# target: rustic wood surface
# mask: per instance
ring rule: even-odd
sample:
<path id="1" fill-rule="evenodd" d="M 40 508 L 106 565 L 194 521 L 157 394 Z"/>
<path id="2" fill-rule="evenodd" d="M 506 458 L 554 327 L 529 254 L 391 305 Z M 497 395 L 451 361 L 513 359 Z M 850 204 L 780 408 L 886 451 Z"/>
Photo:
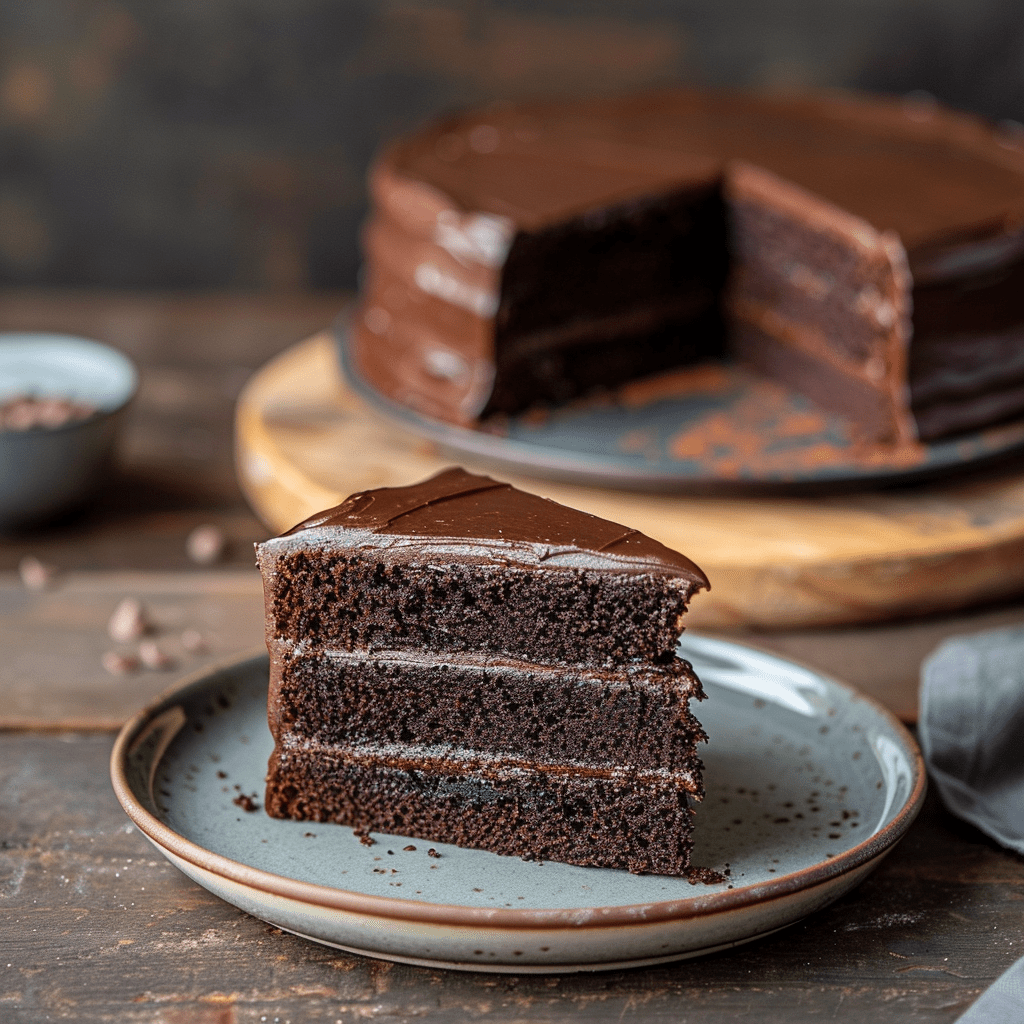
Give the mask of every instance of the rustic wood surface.
<path id="1" fill-rule="evenodd" d="M 222 571 L 69 572 L 50 589 L 39 593 L 29 591 L 15 578 L 0 578 L 0 649 L 8 653 L 0 664 L 0 728 L 116 729 L 180 677 L 247 648 L 259 648 L 263 633 L 262 585 L 255 569 Z M 100 662 L 105 652 L 113 651 L 131 655 L 138 644 L 114 642 L 106 629 L 115 608 L 125 597 L 139 601 L 149 624 L 147 636 L 168 659 L 168 665 L 158 669 L 140 668 L 124 676 L 111 675 Z M 188 648 L 186 631 L 196 632 L 202 640 L 202 650 Z"/>
<path id="2" fill-rule="evenodd" d="M 1024 950 L 1021 898 L 1024 893 L 1024 865 L 950 818 L 932 798 L 904 841 L 862 886 L 826 910 L 774 936 L 729 952 L 668 966 L 562 977 L 498 976 L 393 965 L 322 947 L 266 926 L 196 887 L 169 865 L 124 817 L 107 782 L 110 735 L 20 733 L 6 737 L 0 748 L 0 818 L 4 836 L 0 853 L 0 1019 L 15 1024 L 54 1020 L 232 1024 L 236 1022 L 475 1021 L 483 1019 L 530 1024 L 543 1021 L 786 1022 L 811 1019 L 846 1021 L 951 1021 Z"/>
<path id="3" fill-rule="evenodd" d="M 334 318 L 342 297 L 149 296 L 0 293 L 0 330 L 43 329 L 80 333 L 116 343 L 140 361 L 144 383 L 126 432 L 120 471 L 96 506 L 83 517 L 0 541 L 0 845 L 0 1021 L 18 1024 L 50 1020 L 183 1022 L 436 1021 L 720 1020 L 952 1021 L 1024 948 L 1024 863 L 947 815 L 933 795 L 903 842 L 865 884 L 831 908 L 782 933 L 735 951 L 665 967 L 566 977 L 491 976 L 396 966 L 328 949 L 278 932 L 214 898 L 176 872 L 129 823 L 112 794 L 106 766 L 113 738 L 110 730 L 184 673 L 212 658 L 259 644 L 260 603 L 251 545 L 268 532 L 243 501 L 232 472 L 232 406 L 248 374 Z M 1020 603 L 862 627 L 733 632 L 745 641 L 772 648 L 869 687 L 912 719 L 919 661 L 944 635 L 1024 620 Z M 112 677 L 99 668 L 110 611 L 123 596 L 139 597 L 153 615 L 156 639 L 177 659 L 173 670 Z M 185 535 L 201 523 L 216 523 L 229 539 L 225 560 L 199 568 L 185 554 Z M 60 570 L 51 590 L 26 591 L 14 572 L 25 554 L 34 554 Z M 179 648 L 182 630 L 203 628 L 211 650 L 198 654 Z"/>
<path id="4" fill-rule="evenodd" d="M 641 494 L 500 474 L 503 479 L 616 522 L 624 522 L 693 557 L 712 579 L 713 590 L 693 603 L 691 625 L 718 628 L 746 625 L 771 628 L 874 621 L 901 615 L 948 610 L 1021 593 L 1024 588 L 1024 473 L 1018 468 L 974 475 L 968 479 L 900 489 L 814 497 L 693 497 Z M 297 345 L 251 378 L 239 401 L 237 437 L 239 474 L 250 501 L 272 528 L 283 529 L 358 490 L 411 483 L 452 464 L 452 457 L 369 411 L 342 381 L 330 336 L 324 335 Z M 487 472 L 487 466 L 459 456 L 459 463 Z"/>

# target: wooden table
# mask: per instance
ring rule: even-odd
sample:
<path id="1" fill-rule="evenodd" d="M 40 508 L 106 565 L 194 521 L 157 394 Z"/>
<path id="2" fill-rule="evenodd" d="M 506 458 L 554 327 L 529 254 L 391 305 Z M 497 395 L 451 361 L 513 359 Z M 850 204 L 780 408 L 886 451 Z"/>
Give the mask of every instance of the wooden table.
<path id="1" fill-rule="evenodd" d="M 130 825 L 111 792 L 106 765 L 116 724 L 181 674 L 219 656 L 260 643 L 259 587 L 250 548 L 266 531 L 246 507 L 233 479 L 230 429 L 233 399 L 249 373 L 275 353 L 332 321 L 342 297 L 180 297 L 0 293 L 0 330 L 40 329 L 76 332 L 108 340 L 132 354 L 143 368 L 144 384 L 129 425 L 120 474 L 90 515 L 58 527 L 0 541 L 0 727 L 0 981 L 0 1021 L 35 1023 L 42 1020 L 179 1022 L 426 1021 L 725 1020 L 951 1021 L 1024 950 L 1024 863 L 949 816 L 933 795 L 903 842 L 865 884 L 831 908 L 775 936 L 716 956 L 659 968 L 559 977 L 465 974 L 388 964 L 320 947 L 251 919 L 184 879 Z M 1024 607 L 1014 605 L 975 610 L 966 615 L 870 627 L 747 636 L 855 681 L 900 677 L 904 686 L 889 703 L 913 717 L 912 683 L 921 657 L 944 635 L 996 623 L 1024 621 Z M 111 678 L 99 665 L 106 618 L 119 599 L 131 593 L 146 602 L 176 663 L 175 670 Z M 216 567 L 198 568 L 185 557 L 184 538 L 195 525 L 218 524 L 230 538 L 229 557 Z M 26 552 L 59 566 L 61 577 L 50 592 L 25 592 L 13 571 Z M 212 649 L 199 655 L 180 648 L 180 633 L 190 626 L 203 629 Z"/>

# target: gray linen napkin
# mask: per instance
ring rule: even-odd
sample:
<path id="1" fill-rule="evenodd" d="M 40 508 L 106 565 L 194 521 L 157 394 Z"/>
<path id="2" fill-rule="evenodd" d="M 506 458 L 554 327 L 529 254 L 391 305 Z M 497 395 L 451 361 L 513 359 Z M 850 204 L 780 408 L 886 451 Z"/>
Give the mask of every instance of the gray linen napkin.
<path id="1" fill-rule="evenodd" d="M 1024 1024 L 1024 958 L 1011 965 L 975 1002 L 967 1011 L 958 1018 L 955 1024 Z"/>
<path id="2" fill-rule="evenodd" d="M 921 677 L 918 734 L 930 776 L 949 810 L 1006 847 L 1024 855 L 1024 628 L 1015 627 L 948 639 L 923 662 Z M 958 1020 L 958 1024 L 1024 1024 L 1024 958 L 1010 967 Z"/>
<path id="3" fill-rule="evenodd" d="M 922 666 L 918 734 L 930 774 L 948 808 L 1003 845 L 1024 855 L 1024 628 L 1015 627 L 948 639 L 927 658 Z"/>

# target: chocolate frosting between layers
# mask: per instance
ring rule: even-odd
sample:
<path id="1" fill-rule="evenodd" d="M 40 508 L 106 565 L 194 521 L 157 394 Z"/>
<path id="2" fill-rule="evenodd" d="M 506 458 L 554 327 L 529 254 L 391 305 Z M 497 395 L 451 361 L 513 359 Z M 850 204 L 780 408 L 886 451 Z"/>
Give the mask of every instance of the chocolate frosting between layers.
<path id="1" fill-rule="evenodd" d="M 526 555 L 529 561 L 552 566 L 596 567 L 668 575 L 689 581 L 694 589 L 711 589 L 706 575 L 691 560 L 639 532 L 485 477 L 454 467 L 412 486 L 397 488 L 383 488 L 355 493 L 341 504 L 301 522 L 282 536 L 297 537 L 311 531 L 339 535 L 355 546 L 425 549 L 443 548 L 455 556 L 474 555 L 519 562 Z"/>

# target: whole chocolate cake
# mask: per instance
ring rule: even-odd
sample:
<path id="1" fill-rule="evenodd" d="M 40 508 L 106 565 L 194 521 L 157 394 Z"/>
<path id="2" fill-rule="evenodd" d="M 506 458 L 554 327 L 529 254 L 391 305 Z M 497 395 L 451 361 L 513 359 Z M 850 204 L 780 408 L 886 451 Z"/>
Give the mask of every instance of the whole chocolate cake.
<path id="1" fill-rule="evenodd" d="M 730 352 L 853 421 L 865 438 L 891 442 L 934 438 L 1024 414 L 1024 148 L 1020 138 L 929 102 L 832 95 L 789 97 L 671 91 L 622 99 L 496 107 L 449 119 L 392 145 L 371 170 L 374 210 L 365 235 L 367 277 L 354 327 L 354 357 L 362 375 L 380 392 L 429 416 L 465 425 L 542 402 L 561 402 L 633 377 Z"/>
<path id="2" fill-rule="evenodd" d="M 269 765 L 265 807 L 272 816 L 330 822 L 532 858 L 679 876 L 689 869 L 693 802 L 703 795 L 697 743 L 706 738 L 687 705 L 704 695 L 690 665 L 675 655 L 683 615 L 692 594 L 709 583 L 691 561 L 637 532 L 454 468 L 414 486 L 362 492 L 257 548 L 265 588 L 267 641 L 271 656 L 269 720 L 276 746 Z"/>

